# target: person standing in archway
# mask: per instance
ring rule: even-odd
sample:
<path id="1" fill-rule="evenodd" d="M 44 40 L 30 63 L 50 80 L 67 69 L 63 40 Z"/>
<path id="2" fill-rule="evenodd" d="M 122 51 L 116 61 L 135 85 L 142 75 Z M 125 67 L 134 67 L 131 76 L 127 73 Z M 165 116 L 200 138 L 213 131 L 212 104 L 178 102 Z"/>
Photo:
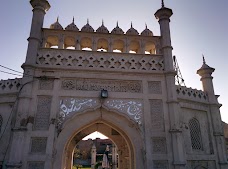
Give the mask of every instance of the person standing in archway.
<path id="1" fill-rule="evenodd" d="M 109 169 L 110 168 L 110 164 L 108 156 L 109 152 L 109 147 L 107 144 L 106 149 L 103 155 L 102 165 L 102 169 Z"/>

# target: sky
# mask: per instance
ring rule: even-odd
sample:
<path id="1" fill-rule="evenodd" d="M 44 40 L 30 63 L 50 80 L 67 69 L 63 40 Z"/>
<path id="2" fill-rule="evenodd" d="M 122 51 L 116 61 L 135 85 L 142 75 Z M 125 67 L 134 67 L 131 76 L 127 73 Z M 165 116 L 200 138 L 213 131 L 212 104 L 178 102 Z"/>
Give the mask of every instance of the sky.
<path id="1" fill-rule="evenodd" d="M 183 77 L 185 81 L 186 86 L 202 90 L 202 87 L 199 75 L 195 73 L 202 65 L 202 53 L 205 57 L 207 64 L 215 69 L 213 81 L 216 95 L 220 95 L 219 101 L 222 105 L 221 109 L 222 120 L 228 123 L 228 79 L 226 74 L 228 66 L 228 1 L 226 0 L 165 0 L 165 6 L 171 8 L 174 14 L 171 18 L 171 24 L 170 22 L 173 53 L 176 57 Z M 74 15 L 76 25 L 80 28 L 85 25 L 88 17 L 91 26 L 96 30 L 101 24 L 103 18 L 105 26 L 111 31 L 116 25 L 117 20 L 121 28 L 126 32 L 130 27 L 131 21 L 134 28 L 141 32 L 145 29 L 145 22 L 149 29 L 153 31 L 154 35 L 159 36 L 160 32 L 159 25 L 153 14 L 161 7 L 161 0 L 98 0 L 94 1 L 90 0 L 49 0 L 51 7 L 45 16 L 44 27 L 48 28 L 59 16 L 59 21 L 64 28 L 71 23 Z M 12 0 L 4 0 L 1 3 L 0 18 L 1 23 L 0 30 L 0 64 L 18 71 L 23 72 L 20 65 L 25 61 L 27 46 L 27 38 L 29 37 L 32 15 L 32 8 L 28 0 L 22 0 L 18 1 Z M 0 72 L 0 79 L 12 79 L 17 76 L 7 74 Z M 0 71 L 9 71 L 2 68 L 0 68 Z"/>

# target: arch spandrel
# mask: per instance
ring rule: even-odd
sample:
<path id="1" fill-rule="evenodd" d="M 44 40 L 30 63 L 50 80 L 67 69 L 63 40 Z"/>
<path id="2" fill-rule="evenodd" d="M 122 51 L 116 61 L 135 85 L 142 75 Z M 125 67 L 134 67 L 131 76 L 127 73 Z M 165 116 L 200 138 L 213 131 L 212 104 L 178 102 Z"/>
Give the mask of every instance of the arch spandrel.
<path id="1" fill-rule="evenodd" d="M 63 169 L 65 165 L 66 158 L 69 157 L 70 150 L 72 149 L 72 141 L 77 134 L 81 134 L 81 137 L 85 137 L 87 134 L 80 132 L 97 123 L 103 123 L 113 129 L 117 131 L 125 140 L 129 148 L 131 156 L 131 168 L 129 169 L 134 169 L 139 168 L 144 165 L 143 160 L 144 159 L 143 154 L 144 147 L 142 135 L 139 133 L 142 132 L 133 126 L 135 125 L 128 125 L 133 122 L 124 116 L 119 115 L 121 114 L 111 112 L 103 109 L 101 116 L 100 108 L 96 110 L 77 114 L 70 119 L 65 122 L 63 130 L 61 131 L 56 139 L 54 147 L 55 147 L 55 158 L 53 159 L 54 163 L 54 168 L 59 169 Z"/>
<path id="2" fill-rule="evenodd" d="M 60 129 L 61 131 L 66 121 L 76 115 L 76 114 L 85 112 L 89 111 L 93 111 L 97 109 L 101 111 L 101 107 L 109 111 L 111 111 L 119 114 L 122 116 L 124 116 L 131 121 L 134 125 L 135 126 L 142 129 L 143 117 L 143 105 L 142 100 L 130 99 L 106 99 L 101 101 L 100 99 L 94 98 L 79 98 L 65 97 L 60 99 L 60 109 L 57 121 L 59 130 Z"/>

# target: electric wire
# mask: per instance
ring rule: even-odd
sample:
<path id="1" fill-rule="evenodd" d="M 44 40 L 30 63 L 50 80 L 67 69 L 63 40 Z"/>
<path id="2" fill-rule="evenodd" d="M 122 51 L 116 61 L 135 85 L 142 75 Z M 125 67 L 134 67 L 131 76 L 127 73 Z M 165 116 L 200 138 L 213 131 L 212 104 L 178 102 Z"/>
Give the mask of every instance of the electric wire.
<path id="1" fill-rule="evenodd" d="M 10 68 L 6 67 L 2 65 L 0 65 L 0 67 L 13 71 L 18 73 L 23 74 L 23 73 Z"/>
<path id="2" fill-rule="evenodd" d="M 8 72 L 4 71 L 1 71 L 0 69 L 0 72 L 13 75 L 20 76 L 30 76 L 34 77 L 35 76 L 31 75 L 18 71 L 2 65 L 0 65 L 0 67 L 4 68 L 17 73 L 20 73 L 21 75 Z"/>

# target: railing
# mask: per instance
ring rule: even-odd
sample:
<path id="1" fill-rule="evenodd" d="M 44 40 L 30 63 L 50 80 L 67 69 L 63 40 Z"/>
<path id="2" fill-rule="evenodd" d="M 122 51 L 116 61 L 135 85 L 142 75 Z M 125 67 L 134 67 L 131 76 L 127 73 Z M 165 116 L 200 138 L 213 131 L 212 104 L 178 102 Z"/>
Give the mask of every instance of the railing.
<path id="1" fill-rule="evenodd" d="M 178 98 L 190 100 L 202 102 L 207 102 L 208 100 L 207 94 L 204 92 L 200 90 L 189 88 L 188 88 L 184 86 L 178 86 L 180 85 L 176 86 L 176 90 L 177 92 Z"/>
<path id="2" fill-rule="evenodd" d="M 98 52 L 84 51 L 70 50 L 52 49 L 48 49 L 42 48 L 38 53 L 37 59 L 36 61 L 37 65 L 45 66 L 49 67 L 58 68 L 62 67 L 65 68 L 70 68 L 86 70 L 94 70 L 117 71 L 140 72 L 148 72 L 163 71 L 164 69 L 163 57 L 160 55 L 153 55 L 133 54 L 106 52 Z"/>
<path id="3" fill-rule="evenodd" d="M 19 91 L 21 86 L 22 86 L 21 79 L 19 78 L 20 79 L 15 78 L 17 79 L 2 80 L 0 82 L 0 94 L 7 93 L 14 93 Z"/>

